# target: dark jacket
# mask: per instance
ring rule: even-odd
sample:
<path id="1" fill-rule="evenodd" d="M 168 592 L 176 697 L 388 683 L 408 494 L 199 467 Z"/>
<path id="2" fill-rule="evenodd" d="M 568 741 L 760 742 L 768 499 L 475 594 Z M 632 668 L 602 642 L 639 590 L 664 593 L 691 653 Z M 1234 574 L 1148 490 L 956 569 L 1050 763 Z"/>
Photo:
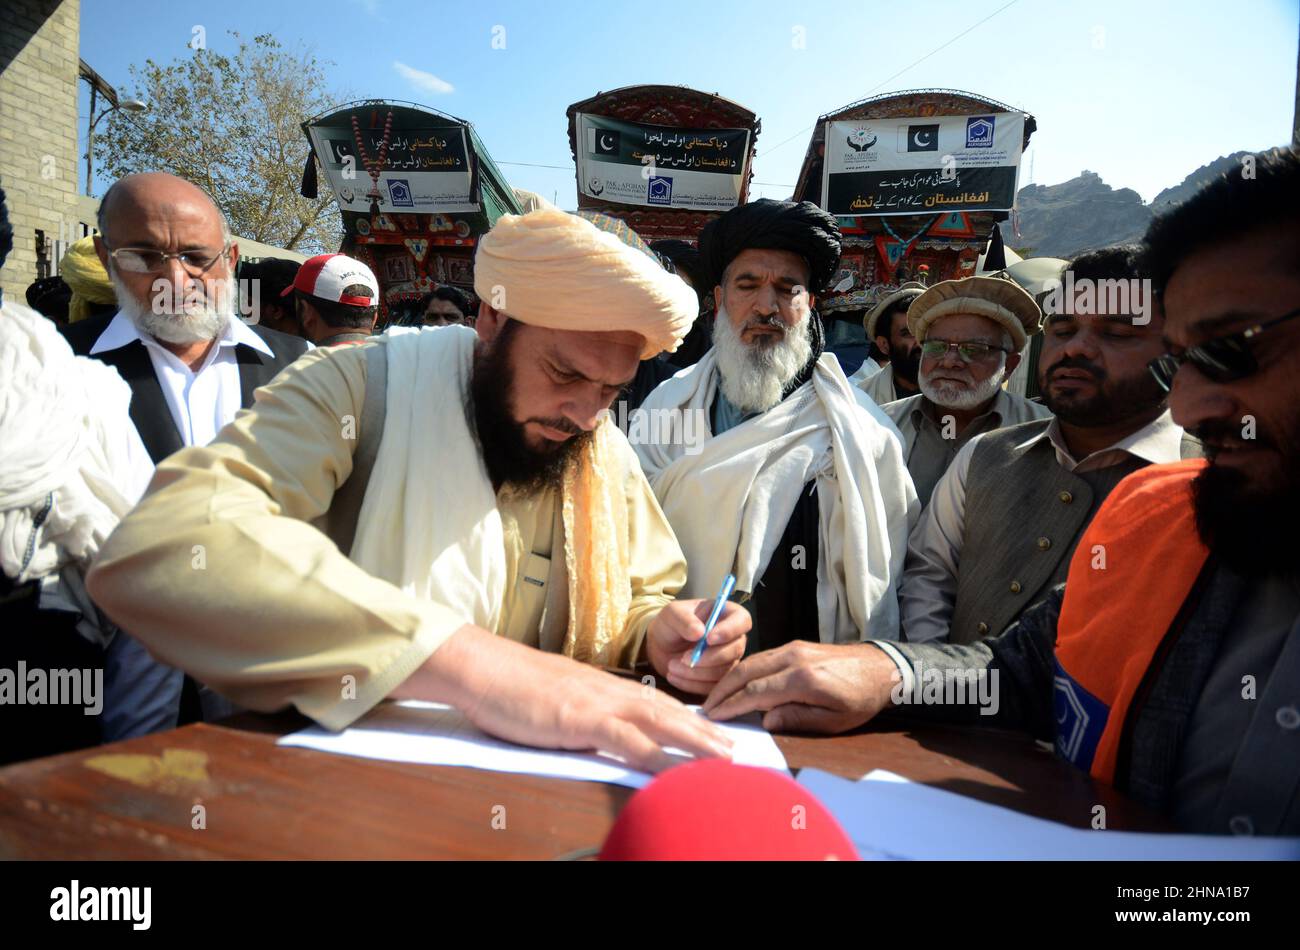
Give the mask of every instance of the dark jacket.
<path id="1" fill-rule="evenodd" d="M 1122 735 L 1114 786 L 1139 802 L 1169 814 L 1174 808 L 1171 799 L 1182 744 L 1223 638 L 1246 599 L 1247 581 L 1211 559 L 1170 632 L 1172 644 L 1150 669 Z M 1056 739 L 1055 641 L 1065 585 L 1058 585 L 1043 601 L 1028 610 L 1002 636 L 972 644 L 891 644 L 913 667 L 947 674 L 971 682 L 996 670 L 997 712 L 983 716 L 977 703 L 902 706 L 899 711 L 909 716 L 1024 730 L 1048 742 Z M 1293 620 L 1288 639 L 1271 671 L 1219 797 L 1220 824 L 1187 830 L 1216 833 L 1232 831 L 1239 816 L 1246 816 L 1257 834 L 1300 835 L 1300 757 L 1294 753 L 1294 698 L 1300 687 L 1300 619 Z"/>
<path id="2" fill-rule="evenodd" d="M 116 368 L 132 390 L 130 415 L 155 465 L 184 446 L 145 345 L 138 340 L 117 349 L 96 354 L 92 357 Z M 300 338 L 255 325 L 249 328 L 264 340 L 273 353 L 270 357 L 249 346 L 239 345 L 236 349 L 241 385 L 241 406 L 246 409 L 252 405 L 254 389 L 267 384 L 279 371 L 307 350 L 307 342 Z M 90 356 L 90 350 L 116 314 L 107 314 L 60 328 L 76 355 Z"/>

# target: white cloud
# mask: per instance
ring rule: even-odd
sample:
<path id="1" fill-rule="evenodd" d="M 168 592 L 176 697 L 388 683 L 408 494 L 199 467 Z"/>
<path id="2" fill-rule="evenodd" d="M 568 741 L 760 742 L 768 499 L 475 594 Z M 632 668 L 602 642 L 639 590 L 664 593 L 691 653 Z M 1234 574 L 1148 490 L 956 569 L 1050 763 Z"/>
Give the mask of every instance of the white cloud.
<path id="1" fill-rule="evenodd" d="M 399 61 L 394 61 L 393 66 L 398 73 L 415 87 L 423 91 L 435 94 L 447 94 L 454 91 L 453 85 L 428 72 L 413 68 Z"/>
<path id="2" fill-rule="evenodd" d="M 378 12 L 379 4 L 379 0 L 354 0 L 354 2 L 361 6 L 367 14 L 373 16 Z"/>

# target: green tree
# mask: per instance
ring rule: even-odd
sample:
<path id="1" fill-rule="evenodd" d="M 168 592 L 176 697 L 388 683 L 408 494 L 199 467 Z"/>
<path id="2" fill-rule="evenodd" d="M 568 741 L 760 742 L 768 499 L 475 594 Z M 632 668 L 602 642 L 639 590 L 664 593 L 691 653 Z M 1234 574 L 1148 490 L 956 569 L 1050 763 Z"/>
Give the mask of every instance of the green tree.
<path id="1" fill-rule="evenodd" d="M 257 35 L 250 44 L 232 31 L 240 47 L 233 57 L 201 47 L 165 66 L 150 59 L 141 67 L 130 67 L 134 96 L 149 102 L 149 110 L 141 114 L 110 113 L 106 129 L 96 139 L 96 160 L 113 178 L 144 171 L 169 171 L 206 189 L 226 214 L 233 234 L 308 254 L 337 250 L 341 237 L 341 222 L 333 195 L 324 187 L 318 199 L 303 198 L 298 191 L 310 146 L 299 123 L 347 97 L 328 93 L 322 65 L 309 52 L 289 53 L 272 35 Z"/>

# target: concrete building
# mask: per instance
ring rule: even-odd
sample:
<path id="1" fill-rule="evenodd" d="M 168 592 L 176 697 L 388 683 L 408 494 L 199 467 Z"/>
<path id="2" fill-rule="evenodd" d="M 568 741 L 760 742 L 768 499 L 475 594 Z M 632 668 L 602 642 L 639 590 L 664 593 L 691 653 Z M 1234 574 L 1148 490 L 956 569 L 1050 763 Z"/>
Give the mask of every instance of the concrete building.
<path id="1" fill-rule="evenodd" d="M 0 18 L 0 187 L 4 188 L 14 236 L 14 248 L 0 274 L 0 285 L 8 299 L 22 300 L 28 284 L 55 271 L 63 245 L 88 233 L 83 204 L 79 199 L 78 108 L 80 0 L 6 0 L 4 17 Z"/>

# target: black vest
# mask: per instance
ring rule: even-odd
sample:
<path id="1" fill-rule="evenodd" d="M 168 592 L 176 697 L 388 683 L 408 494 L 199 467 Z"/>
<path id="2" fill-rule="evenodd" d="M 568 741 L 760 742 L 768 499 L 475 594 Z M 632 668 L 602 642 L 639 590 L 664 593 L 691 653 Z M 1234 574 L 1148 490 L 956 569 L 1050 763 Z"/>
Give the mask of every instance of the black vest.
<path id="1" fill-rule="evenodd" d="M 145 345 L 137 340 L 119 348 L 95 354 L 91 357 L 114 367 L 131 388 L 130 415 L 152 460 L 156 464 L 184 446 Z M 252 406 L 254 390 L 267 383 L 284 367 L 291 363 L 307 349 L 306 340 L 259 326 L 249 326 L 272 350 L 271 357 L 243 343 L 236 347 L 241 389 L 241 408 Z M 91 356 L 90 350 L 115 316 L 110 314 L 69 325 L 61 328 L 76 356 Z"/>
<path id="2" fill-rule="evenodd" d="M 1118 464 L 1081 473 L 1068 473 L 1057 461 L 1053 444 L 1045 437 L 1025 445 L 1048 429 L 1051 419 L 1031 421 L 983 435 L 973 451 L 967 476 L 963 540 L 958 572 L 956 596 L 948 639 L 950 643 L 965 644 L 997 635 L 1067 578 L 1070 562 L 1081 535 L 1104 500 L 1121 480 L 1149 463 L 1130 455 Z M 1185 435 L 1181 453 L 1184 458 L 1200 456 L 1199 444 Z"/>

